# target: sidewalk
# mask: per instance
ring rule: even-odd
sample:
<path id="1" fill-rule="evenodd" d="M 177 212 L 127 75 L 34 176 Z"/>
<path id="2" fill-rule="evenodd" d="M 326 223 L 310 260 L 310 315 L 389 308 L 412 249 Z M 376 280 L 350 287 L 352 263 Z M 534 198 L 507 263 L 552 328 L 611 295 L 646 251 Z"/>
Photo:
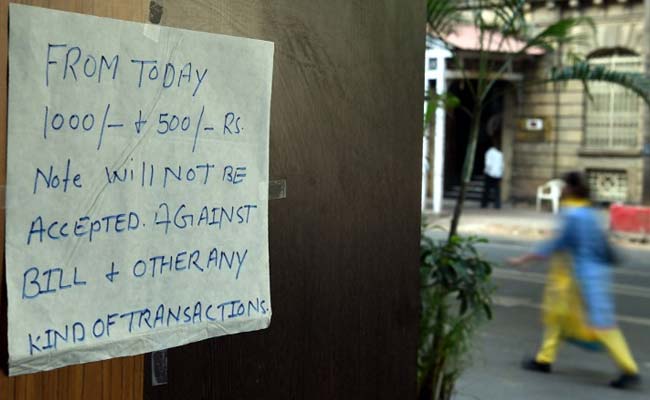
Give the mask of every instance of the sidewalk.
<path id="1" fill-rule="evenodd" d="M 464 209 L 459 226 L 459 234 L 484 236 L 496 241 L 537 241 L 545 239 L 552 235 L 557 223 L 557 216 L 549 211 L 537 211 L 529 206 L 517 206 L 505 205 L 502 209 L 498 210 L 491 208 L 481 209 L 477 203 L 468 202 Z M 442 214 L 434 214 L 429 211 L 423 214 L 428 228 L 439 227 L 447 231 L 449 230 L 454 203 L 445 201 Z M 650 248 L 648 244 L 633 237 L 626 237 L 615 233 L 611 238 L 616 244 L 628 247 L 635 247 Z M 609 213 L 607 209 L 600 210 L 602 226 L 607 228 L 609 224 Z"/>

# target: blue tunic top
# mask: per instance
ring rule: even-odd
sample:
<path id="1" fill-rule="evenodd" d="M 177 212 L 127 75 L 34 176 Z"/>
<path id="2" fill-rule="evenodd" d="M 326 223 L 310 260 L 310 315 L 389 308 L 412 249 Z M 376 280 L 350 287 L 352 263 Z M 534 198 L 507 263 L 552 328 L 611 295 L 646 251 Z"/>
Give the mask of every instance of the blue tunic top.
<path id="1" fill-rule="evenodd" d="M 616 325 L 614 313 L 614 303 L 610 292 L 611 280 L 611 269 L 607 262 L 608 244 L 604 230 L 600 226 L 596 212 L 591 207 L 582 206 L 565 208 L 561 214 L 561 226 L 556 236 L 538 248 L 536 254 L 544 257 L 548 257 L 558 251 L 566 251 L 572 256 L 574 272 L 582 295 L 591 325 L 596 328 L 611 328 Z"/>

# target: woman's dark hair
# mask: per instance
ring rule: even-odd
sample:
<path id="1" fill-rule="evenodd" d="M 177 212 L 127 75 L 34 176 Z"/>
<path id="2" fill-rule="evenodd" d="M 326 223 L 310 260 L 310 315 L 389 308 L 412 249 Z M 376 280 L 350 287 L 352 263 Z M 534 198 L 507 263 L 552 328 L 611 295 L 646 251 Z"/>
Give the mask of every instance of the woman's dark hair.
<path id="1" fill-rule="evenodd" d="M 590 195 L 590 189 L 586 181 L 585 176 L 580 172 L 574 171 L 568 173 L 564 175 L 563 180 L 568 187 L 572 196 L 582 199 L 589 199 Z"/>

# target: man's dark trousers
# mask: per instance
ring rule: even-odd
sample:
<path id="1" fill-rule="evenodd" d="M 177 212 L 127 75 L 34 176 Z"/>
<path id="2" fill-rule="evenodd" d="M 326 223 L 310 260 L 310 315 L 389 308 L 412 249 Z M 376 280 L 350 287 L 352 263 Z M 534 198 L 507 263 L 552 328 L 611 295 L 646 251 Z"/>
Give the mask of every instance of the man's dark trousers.
<path id="1" fill-rule="evenodd" d="M 500 186 L 501 178 L 494 178 L 488 175 L 485 175 L 484 189 L 482 197 L 481 206 L 482 208 L 486 208 L 490 199 L 492 192 L 494 193 L 494 203 L 496 209 L 501 209 L 501 199 Z"/>

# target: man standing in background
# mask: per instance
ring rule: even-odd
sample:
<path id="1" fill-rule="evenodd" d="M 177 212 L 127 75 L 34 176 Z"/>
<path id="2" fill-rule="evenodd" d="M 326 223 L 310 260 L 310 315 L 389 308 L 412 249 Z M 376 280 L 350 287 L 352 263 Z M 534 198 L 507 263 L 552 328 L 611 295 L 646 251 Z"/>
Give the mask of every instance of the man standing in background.
<path id="1" fill-rule="evenodd" d="M 481 204 L 481 208 L 486 208 L 488 204 L 491 194 L 494 193 L 494 202 L 496 210 L 501 208 L 501 201 L 500 184 L 503 173 L 503 153 L 498 149 L 498 145 L 495 138 L 492 136 L 492 145 L 485 154 L 485 165 L 484 169 L 485 179 L 484 189 Z"/>

